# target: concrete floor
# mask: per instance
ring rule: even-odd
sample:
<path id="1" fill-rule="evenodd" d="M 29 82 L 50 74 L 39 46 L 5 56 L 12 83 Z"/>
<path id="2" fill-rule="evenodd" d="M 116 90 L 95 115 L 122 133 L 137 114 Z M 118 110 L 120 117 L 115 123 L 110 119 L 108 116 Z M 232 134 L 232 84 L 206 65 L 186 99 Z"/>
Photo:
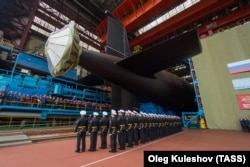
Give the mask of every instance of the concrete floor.
<path id="1" fill-rule="evenodd" d="M 236 131 L 214 130 L 184 129 L 182 132 L 163 138 L 135 146 L 122 151 L 120 150 L 116 153 L 112 153 L 108 152 L 109 148 L 103 150 L 99 149 L 100 143 L 100 139 L 98 135 L 97 152 L 91 152 L 75 153 L 76 138 L 53 141 L 48 141 L 34 144 L 30 144 L 19 146 L 15 146 L 0 148 L 0 161 L 1 167 L 17 167 L 19 166 L 28 167 L 82 167 L 86 166 L 101 167 L 111 166 L 112 167 L 118 166 L 119 167 L 139 167 L 144 165 L 144 151 L 150 150 L 157 151 L 161 151 L 196 150 L 211 150 L 215 151 L 224 150 L 244 150 L 250 153 L 250 133 Z M 89 145 L 89 135 L 86 139 L 87 143 L 87 150 Z"/>

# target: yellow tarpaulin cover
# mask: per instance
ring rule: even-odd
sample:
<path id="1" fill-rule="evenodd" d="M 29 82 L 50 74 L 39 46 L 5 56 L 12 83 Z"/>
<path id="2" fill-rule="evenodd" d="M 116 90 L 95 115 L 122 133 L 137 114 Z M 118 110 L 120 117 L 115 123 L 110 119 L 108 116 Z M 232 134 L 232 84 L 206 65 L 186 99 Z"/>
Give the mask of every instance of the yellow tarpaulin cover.
<path id="1" fill-rule="evenodd" d="M 49 70 L 52 76 L 60 76 L 74 68 L 78 65 L 79 57 L 82 51 L 82 49 L 79 44 L 80 40 L 79 36 L 76 29 L 76 25 L 74 21 L 72 21 L 67 25 L 63 27 L 63 28 L 51 33 L 45 45 L 45 54 L 47 59 L 48 65 Z"/>

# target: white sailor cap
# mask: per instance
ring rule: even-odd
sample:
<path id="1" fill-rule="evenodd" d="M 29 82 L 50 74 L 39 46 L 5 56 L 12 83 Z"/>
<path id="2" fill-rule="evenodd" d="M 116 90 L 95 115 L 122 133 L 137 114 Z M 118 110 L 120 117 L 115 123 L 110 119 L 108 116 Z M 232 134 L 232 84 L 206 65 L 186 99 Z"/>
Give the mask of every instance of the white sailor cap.
<path id="1" fill-rule="evenodd" d="M 113 108 L 111 111 L 111 114 L 116 115 L 118 114 L 116 112 Z"/>
<path id="2" fill-rule="evenodd" d="M 80 115 L 86 115 L 86 111 L 85 110 L 81 110 L 80 113 Z"/>
<path id="3" fill-rule="evenodd" d="M 93 115 L 98 116 L 99 115 L 98 112 L 93 112 Z"/>
<path id="4" fill-rule="evenodd" d="M 135 115 L 138 115 L 138 111 L 137 113 L 134 109 L 133 112 Z"/>
<path id="5" fill-rule="evenodd" d="M 128 115 L 132 115 L 132 113 L 129 109 L 127 112 Z"/>
<path id="6" fill-rule="evenodd" d="M 122 109 L 121 109 L 117 112 L 119 113 L 123 113 L 126 112 Z"/>
<path id="7" fill-rule="evenodd" d="M 103 111 L 102 114 L 106 116 L 109 114 L 105 111 Z"/>

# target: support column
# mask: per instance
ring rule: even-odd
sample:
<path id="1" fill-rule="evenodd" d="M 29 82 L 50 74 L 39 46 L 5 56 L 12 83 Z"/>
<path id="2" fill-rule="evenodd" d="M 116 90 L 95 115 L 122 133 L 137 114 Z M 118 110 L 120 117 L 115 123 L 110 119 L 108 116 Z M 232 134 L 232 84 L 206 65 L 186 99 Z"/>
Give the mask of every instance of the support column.
<path id="1" fill-rule="evenodd" d="M 23 33 L 21 39 L 20 46 L 19 44 L 19 49 L 21 49 L 21 51 L 24 47 L 25 43 L 27 40 L 28 34 L 30 29 L 35 16 L 35 14 L 37 10 L 40 3 L 40 0 L 35 0 L 35 2 L 34 2 L 32 11 L 29 16 L 28 21 L 26 25 Z"/>

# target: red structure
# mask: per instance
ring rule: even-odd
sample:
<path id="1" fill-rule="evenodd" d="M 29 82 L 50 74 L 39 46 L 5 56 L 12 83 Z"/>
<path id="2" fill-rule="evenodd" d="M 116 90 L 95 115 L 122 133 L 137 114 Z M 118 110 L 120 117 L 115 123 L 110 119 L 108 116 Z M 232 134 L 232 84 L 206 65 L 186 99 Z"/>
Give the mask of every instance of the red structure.
<path id="1" fill-rule="evenodd" d="M 221 29 L 231 27 L 241 22 L 244 22 L 250 19 L 250 7 L 248 3 L 240 0 L 212 0 L 206 1 L 202 0 L 193 6 L 187 9 L 152 29 L 143 34 L 136 37 L 130 41 L 131 48 L 139 44 L 140 46 L 144 47 L 161 39 L 171 34 L 175 33 L 179 31 L 185 31 L 187 27 L 191 28 L 195 26 L 199 25 L 199 34 L 208 34 Z M 149 0 L 143 4 L 138 1 L 140 0 L 126 0 L 112 13 L 117 17 L 121 19 L 127 30 L 129 34 L 130 33 L 141 27 L 157 16 L 171 7 L 175 4 L 180 3 L 180 1 L 174 0 L 169 1 L 159 0 Z M 97 30 L 101 35 L 101 45 L 104 46 L 106 41 L 106 34 L 107 20 L 105 19 L 101 24 L 97 26 Z M 127 15 L 120 14 L 129 11 L 133 12 L 126 16 Z M 139 8 L 135 7 L 139 5 Z"/>
<path id="2" fill-rule="evenodd" d="M 250 20 L 250 5 L 248 0 L 201 0 L 195 4 L 143 34 L 139 35 L 135 32 L 142 27 L 178 6 L 187 1 L 183 0 L 128 0 L 120 1 L 115 5 L 108 0 L 102 1 L 79 0 L 69 1 L 43 0 L 30 1 L 28 0 L 16 0 L 10 1 L 6 0 L 2 0 L 0 4 L 0 28 L 4 33 L 4 38 L 15 43 L 15 47 L 22 50 L 24 48 L 27 38 L 30 33 L 36 33 L 36 35 L 43 36 L 45 40 L 47 37 L 32 30 L 31 27 L 33 25 L 46 32 L 50 33 L 52 31 L 45 26 L 34 21 L 36 17 L 45 21 L 57 28 L 61 28 L 71 20 L 77 21 L 75 22 L 84 29 L 79 29 L 81 41 L 86 44 L 99 50 L 103 50 L 106 43 L 106 38 L 107 20 L 102 7 L 112 10 L 113 15 L 123 22 L 130 37 L 130 48 L 139 45 L 144 49 L 153 45 L 165 39 L 173 36 L 194 27 L 199 26 L 199 32 L 202 38 L 213 34 L 218 31 L 232 27 Z M 88 5 L 93 7 L 88 10 Z M 42 4 L 46 4 L 46 7 L 42 7 Z M 114 5 L 109 8 L 107 5 Z M 104 4 L 107 6 L 100 6 Z"/>

